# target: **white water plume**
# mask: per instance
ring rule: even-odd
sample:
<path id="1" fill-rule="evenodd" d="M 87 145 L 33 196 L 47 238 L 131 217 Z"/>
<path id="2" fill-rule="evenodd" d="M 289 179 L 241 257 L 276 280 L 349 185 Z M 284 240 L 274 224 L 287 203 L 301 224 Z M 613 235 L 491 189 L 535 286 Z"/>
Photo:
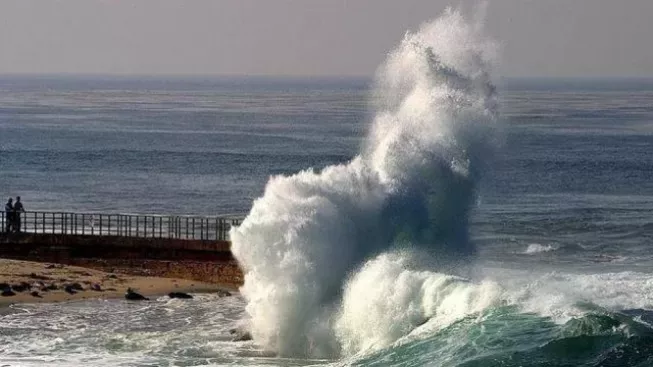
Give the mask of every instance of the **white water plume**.
<path id="1" fill-rule="evenodd" d="M 503 290 L 493 281 L 484 281 L 478 284 L 460 277 L 427 271 L 410 270 L 410 254 L 384 254 L 368 262 L 347 284 L 343 299 L 342 310 L 335 324 L 335 328 L 338 338 L 342 343 L 343 352 L 348 355 L 372 351 L 387 347 L 424 324 L 430 331 L 441 329 L 467 315 L 477 313 L 499 302 Z"/>
<path id="2" fill-rule="evenodd" d="M 496 114 L 495 92 L 490 79 L 490 68 L 494 58 L 495 45 L 483 36 L 480 26 L 467 23 L 459 11 L 448 10 L 440 18 L 425 24 L 416 33 L 408 33 L 378 72 L 374 96 L 376 112 L 370 133 L 360 155 L 347 164 L 326 167 L 320 172 L 309 169 L 290 176 L 278 176 L 270 178 L 263 196 L 255 201 L 250 213 L 240 226 L 231 230 L 232 250 L 245 272 L 245 282 L 241 291 L 246 300 L 254 339 L 258 344 L 283 356 L 332 357 L 356 352 L 366 346 L 359 342 L 361 334 L 348 329 L 364 326 L 369 320 L 345 320 L 356 315 L 357 305 L 394 291 L 381 285 L 364 294 L 352 291 L 368 270 L 377 272 L 382 268 L 363 264 L 398 246 L 409 252 L 418 249 L 437 263 L 437 271 L 449 270 L 475 253 L 467 234 L 468 213 L 474 201 L 474 190 L 487 149 L 491 145 Z M 387 336 L 376 336 L 384 345 L 400 337 L 414 322 L 411 315 L 406 330 L 389 327 Z M 421 274 L 405 278 L 423 285 L 427 282 Z M 435 317 L 436 307 L 418 317 Z M 475 307 L 461 305 L 460 309 L 474 311 Z M 427 297 L 439 294 L 435 291 L 423 293 Z M 345 285 L 352 274 L 352 283 Z"/>

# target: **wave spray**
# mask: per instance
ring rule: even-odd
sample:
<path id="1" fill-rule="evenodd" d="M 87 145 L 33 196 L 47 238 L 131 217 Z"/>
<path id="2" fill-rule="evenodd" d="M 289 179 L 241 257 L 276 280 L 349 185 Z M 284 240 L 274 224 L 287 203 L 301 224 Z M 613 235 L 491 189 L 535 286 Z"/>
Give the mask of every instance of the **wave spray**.
<path id="1" fill-rule="evenodd" d="M 387 346 L 428 320 L 437 319 L 441 322 L 479 310 L 491 303 L 496 292 L 491 284 L 472 284 L 457 276 L 441 274 L 465 262 L 474 252 L 467 235 L 468 213 L 474 201 L 474 188 L 483 167 L 483 159 L 492 143 L 497 111 L 495 89 L 491 82 L 490 71 L 495 55 L 495 44 L 482 35 L 480 24 L 467 23 L 460 11 L 448 9 L 440 18 L 421 26 L 417 32 L 408 33 L 378 71 L 373 96 L 376 116 L 359 155 L 346 164 L 326 167 L 319 172 L 309 169 L 290 176 L 276 176 L 269 180 L 263 196 L 255 201 L 249 214 L 240 226 L 231 230 L 232 250 L 245 272 L 245 281 L 241 291 L 247 302 L 247 312 L 253 337 L 258 344 L 283 356 L 335 357 Z M 428 270 L 409 270 L 417 253 L 428 253 L 431 260 Z"/>

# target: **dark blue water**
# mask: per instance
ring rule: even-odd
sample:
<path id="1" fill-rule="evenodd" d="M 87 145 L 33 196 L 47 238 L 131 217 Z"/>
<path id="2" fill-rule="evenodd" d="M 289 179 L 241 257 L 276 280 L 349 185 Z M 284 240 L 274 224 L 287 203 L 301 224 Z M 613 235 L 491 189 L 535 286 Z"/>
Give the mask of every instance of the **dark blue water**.
<path id="1" fill-rule="evenodd" d="M 260 194 L 269 176 L 348 160 L 355 152 L 365 128 L 366 100 L 366 83 L 357 81 L 312 83 L 308 81 L 232 80 L 209 81 L 195 80 L 157 81 L 70 79 L 25 80 L 12 78 L 0 80 L 0 165 L 3 196 L 21 195 L 30 209 L 189 214 L 247 213 L 253 199 Z"/>
<path id="2" fill-rule="evenodd" d="M 469 366 L 538 365 L 644 365 L 652 361 L 651 334 L 645 325 L 653 305 L 653 250 L 653 82 L 642 80 L 508 80 L 500 86 L 502 121 L 497 148 L 480 185 L 470 227 L 482 270 L 503 285 L 523 282 L 524 296 L 514 302 L 522 306 L 519 313 L 509 307 L 493 309 L 482 321 L 465 319 L 435 335 L 362 360 L 361 365 L 421 365 L 452 352 Z M 58 77 L 37 78 L 5 77 L 0 78 L 0 194 L 6 197 L 21 195 L 28 210 L 53 210 L 220 215 L 246 214 L 271 175 L 286 174 L 350 160 L 359 150 L 370 120 L 368 80 L 192 79 L 114 79 Z M 575 318 L 569 319 L 570 299 L 591 303 Z M 541 293 L 548 296 L 531 305 L 531 295 Z M 435 365 L 456 365 L 450 359 Z"/>

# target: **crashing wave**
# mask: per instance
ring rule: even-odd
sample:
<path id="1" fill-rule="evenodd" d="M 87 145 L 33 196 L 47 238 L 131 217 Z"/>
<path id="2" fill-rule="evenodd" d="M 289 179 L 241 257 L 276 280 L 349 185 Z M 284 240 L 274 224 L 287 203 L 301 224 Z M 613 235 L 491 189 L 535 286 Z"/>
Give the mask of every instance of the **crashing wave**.
<path id="1" fill-rule="evenodd" d="M 458 10 L 448 10 L 439 18 L 421 26 L 417 32 L 408 33 L 378 72 L 374 91 L 375 117 L 361 153 L 349 163 L 327 167 L 319 172 L 309 169 L 290 176 L 274 176 L 268 182 L 263 196 L 255 201 L 249 214 L 240 226 L 231 230 L 232 250 L 245 272 L 245 281 L 241 291 L 247 302 L 246 311 L 250 318 L 253 338 L 258 344 L 283 356 L 331 357 L 358 352 L 370 343 L 362 327 L 385 315 L 361 312 L 366 307 L 379 307 L 380 311 L 414 306 L 411 302 L 381 305 L 369 303 L 374 300 L 393 301 L 389 293 L 411 290 L 420 294 L 424 309 L 399 311 L 409 321 L 379 320 L 378 334 L 371 338 L 384 346 L 400 337 L 425 318 L 443 317 L 445 311 L 472 312 L 489 303 L 479 298 L 484 288 L 443 272 L 454 273 L 474 255 L 475 250 L 468 237 L 468 213 L 474 202 L 475 185 L 483 169 L 484 158 L 492 145 L 497 112 L 496 96 L 490 73 L 495 54 L 495 44 L 484 36 L 480 25 L 468 23 Z M 408 254 L 420 253 L 424 256 L 397 255 L 396 247 Z M 390 261 L 390 251 L 400 258 Z M 398 279 L 385 278 L 394 273 Z M 411 257 L 411 261 L 402 260 L 402 256 Z M 414 270 L 400 270 L 410 265 Z"/>

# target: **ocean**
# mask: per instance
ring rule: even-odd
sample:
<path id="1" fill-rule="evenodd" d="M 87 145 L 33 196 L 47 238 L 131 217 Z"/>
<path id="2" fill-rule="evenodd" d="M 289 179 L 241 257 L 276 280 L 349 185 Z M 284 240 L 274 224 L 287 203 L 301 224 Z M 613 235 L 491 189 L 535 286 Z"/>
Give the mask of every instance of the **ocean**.
<path id="1" fill-rule="evenodd" d="M 408 51 L 400 46 L 377 80 L 334 78 L 188 78 L 55 76 L 5 76 L 0 78 L 0 191 L 6 197 L 20 195 L 27 210 L 248 216 L 232 234 L 236 256 L 249 274 L 240 296 L 221 298 L 203 294 L 191 301 L 160 299 L 140 305 L 120 300 L 18 305 L 0 310 L 0 366 L 198 366 L 202 365 L 511 366 L 653 366 L 653 122 L 653 81 L 630 79 L 503 79 L 490 89 L 484 75 L 449 63 L 445 78 L 437 62 L 428 73 L 402 78 L 405 64 L 391 62 Z M 241 326 L 252 331 L 255 341 L 233 342 L 230 330 Z M 445 65 L 449 45 L 432 47 Z"/>

